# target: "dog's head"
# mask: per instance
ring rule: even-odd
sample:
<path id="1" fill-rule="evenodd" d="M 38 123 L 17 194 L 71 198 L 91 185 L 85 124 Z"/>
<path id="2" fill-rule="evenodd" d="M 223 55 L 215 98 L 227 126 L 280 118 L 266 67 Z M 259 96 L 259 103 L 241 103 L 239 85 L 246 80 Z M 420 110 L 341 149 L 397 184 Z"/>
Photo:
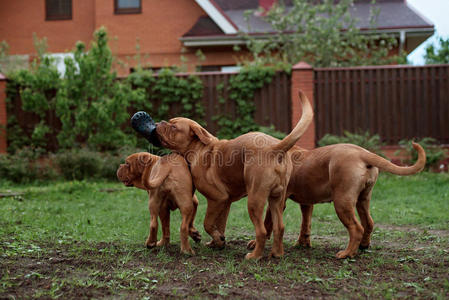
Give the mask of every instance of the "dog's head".
<path id="1" fill-rule="evenodd" d="M 146 189 L 142 181 L 142 176 L 146 168 L 151 168 L 157 161 L 159 157 L 145 152 L 136 153 L 129 156 L 125 159 L 125 163 L 120 165 L 117 171 L 117 178 L 128 187 L 132 187 L 134 186 L 142 189 Z"/>
<path id="2" fill-rule="evenodd" d="M 168 122 L 164 121 L 157 123 L 156 132 L 162 145 L 167 148 L 182 154 L 189 150 L 192 143 L 197 142 L 207 145 L 218 139 L 211 134 L 196 122 L 187 118 L 178 117 L 170 120 Z"/>

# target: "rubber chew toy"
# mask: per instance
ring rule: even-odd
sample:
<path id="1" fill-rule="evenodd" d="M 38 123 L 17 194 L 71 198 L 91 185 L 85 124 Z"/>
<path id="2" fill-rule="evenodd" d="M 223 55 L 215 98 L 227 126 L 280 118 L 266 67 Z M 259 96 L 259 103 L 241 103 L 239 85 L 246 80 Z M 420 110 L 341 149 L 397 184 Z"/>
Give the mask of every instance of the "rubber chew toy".
<path id="1" fill-rule="evenodd" d="M 156 146 L 161 146 L 160 142 L 157 136 L 156 129 L 156 125 L 152 118 L 151 118 L 149 114 L 143 111 L 139 111 L 132 116 L 131 120 L 131 124 L 132 128 L 148 140 L 152 144 Z"/>

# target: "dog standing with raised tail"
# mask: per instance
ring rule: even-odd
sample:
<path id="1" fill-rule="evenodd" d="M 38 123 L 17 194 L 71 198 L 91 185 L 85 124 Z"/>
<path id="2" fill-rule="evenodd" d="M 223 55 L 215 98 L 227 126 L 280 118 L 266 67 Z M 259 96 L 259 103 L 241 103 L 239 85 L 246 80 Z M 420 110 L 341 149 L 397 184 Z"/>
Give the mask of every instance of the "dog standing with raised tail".
<path id="1" fill-rule="evenodd" d="M 384 171 L 401 176 L 416 174 L 425 168 L 426 156 L 424 149 L 418 143 L 413 143 L 413 147 L 418 153 L 418 159 L 414 165 L 407 167 L 397 166 L 385 159 L 358 146 L 350 144 L 338 144 L 321 147 L 310 150 L 306 150 L 296 146 L 290 151 L 293 164 L 293 168 L 287 191 L 287 197 L 300 204 L 302 215 L 302 224 L 296 246 L 311 247 L 310 235 L 311 231 L 311 219 L 314 204 L 329 202 L 333 202 L 337 215 L 349 232 L 349 242 L 346 249 L 340 251 L 336 254 L 337 258 L 355 257 L 359 248 L 364 249 L 369 247 L 374 224 L 369 208 L 373 188 L 377 180 L 379 171 Z M 267 210 L 266 218 L 264 223 L 269 237 L 273 226 L 270 214 L 272 210 Z M 248 249 L 255 248 L 256 241 L 252 241 L 248 243 Z M 355 214 L 356 209 L 360 219 L 360 223 Z"/>
<path id="2" fill-rule="evenodd" d="M 183 156 L 189 164 L 195 187 L 206 197 L 208 202 L 204 225 L 205 230 L 213 239 L 207 246 L 218 248 L 225 247 L 225 230 L 231 203 L 240 199 L 248 195 L 248 213 L 255 228 L 256 238 L 254 250 L 246 255 L 246 259 L 258 259 L 262 257 L 267 233 L 265 229 L 263 217 L 264 207 L 268 200 L 273 226 L 273 234 L 274 238 L 270 256 L 279 257 L 284 254 L 283 243 L 284 226 L 283 221 L 283 207 L 292 168 L 291 160 L 287 153 L 304 133 L 313 118 L 313 109 L 304 93 L 299 92 L 299 97 L 302 107 L 302 117 L 291 133 L 281 141 L 260 132 L 251 132 L 230 140 L 219 140 L 193 120 L 185 118 L 174 118 L 166 122 L 156 123 L 155 135 L 161 145 Z"/>

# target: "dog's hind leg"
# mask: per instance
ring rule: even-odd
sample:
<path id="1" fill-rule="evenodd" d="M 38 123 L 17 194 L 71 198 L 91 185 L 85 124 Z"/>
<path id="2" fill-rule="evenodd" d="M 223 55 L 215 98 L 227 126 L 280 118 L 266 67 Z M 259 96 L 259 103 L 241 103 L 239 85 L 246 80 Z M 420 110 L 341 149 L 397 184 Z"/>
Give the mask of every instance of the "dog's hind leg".
<path id="1" fill-rule="evenodd" d="M 188 239 L 189 235 L 189 231 L 192 217 L 194 209 L 191 199 L 188 195 L 184 197 L 179 195 L 180 199 L 181 200 L 177 201 L 181 214 L 182 218 L 180 231 L 181 251 L 184 254 L 196 254 L 191 247 Z"/>
<path id="2" fill-rule="evenodd" d="M 206 232 L 212 237 L 212 241 L 206 244 L 208 247 L 222 249 L 225 245 L 225 237 L 223 233 L 222 233 L 217 225 L 217 221 L 226 214 L 226 219 L 229 212 L 229 205 L 227 200 L 212 200 L 208 199 L 208 203 L 207 207 L 206 214 L 204 221 L 204 227 Z"/>
<path id="3" fill-rule="evenodd" d="M 269 206 L 267 210 L 269 209 L 271 213 L 271 217 L 273 226 L 272 228 L 273 234 L 273 242 L 272 249 L 270 255 L 271 257 L 275 257 L 277 258 L 283 256 L 284 252 L 283 243 L 284 228 L 283 220 L 284 200 L 284 196 L 274 198 L 270 198 L 269 202 Z M 266 235 L 268 238 L 268 229 Z"/>
<path id="4" fill-rule="evenodd" d="M 349 242 L 347 247 L 345 250 L 339 251 L 336 255 L 336 257 L 342 259 L 342 258 L 351 257 L 355 256 L 363 236 L 364 229 L 358 220 L 355 215 L 355 207 L 358 193 L 354 193 L 354 191 L 341 189 L 341 191 L 335 190 L 333 195 L 334 201 L 334 206 L 337 214 L 339 218 L 344 225 L 347 229 L 349 233 Z"/>
<path id="5" fill-rule="evenodd" d="M 162 200 L 157 193 L 158 192 L 152 193 L 150 191 L 149 200 L 149 204 L 150 218 L 151 218 L 150 222 L 149 235 L 145 243 L 147 248 L 151 248 L 156 246 L 157 239 L 158 223 L 158 218 L 160 210 Z"/>
<path id="6" fill-rule="evenodd" d="M 300 234 L 297 241 L 296 240 L 295 246 L 300 246 L 310 248 L 311 246 L 310 236 L 311 234 L 311 222 L 313 209 L 313 205 L 310 205 L 300 204 L 300 206 L 302 214 L 302 221 Z"/>
<path id="7" fill-rule="evenodd" d="M 161 208 L 159 213 L 159 217 L 161 221 L 162 231 L 162 238 L 157 242 L 157 246 L 164 246 L 169 245 L 170 241 L 170 211 L 169 207 L 165 206 Z"/>
<path id="8" fill-rule="evenodd" d="M 196 242 L 200 242 L 201 240 L 201 236 L 197 229 L 194 226 L 194 220 L 196 215 L 197 209 L 199 203 L 197 198 L 196 195 L 193 195 L 192 201 L 193 205 L 193 209 L 192 213 L 190 217 L 189 226 L 189 234 L 192 239 Z"/>
<path id="9" fill-rule="evenodd" d="M 255 194 L 257 193 L 249 193 L 247 203 L 249 216 L 255 228 L 256 236 L 256 242 L 254 250 L 246 255 L 245 259 L 261 259 L 265 245 L 267 232 L 264 225 L 263 220 L 263 214 L 264 208 L 268 195 L 263 193 Z"/>
<path id="10" fill-rule="evenodd" d="M 360 249 L 366 249 L 369 247 L 370 243 L 371 234 L 373 230 L 374 224 L 373 220 L 371 216 L 369 206 L 372 193 L 373 184 L 361 192 L 358 199 L 356 207 L 364 230 L 363 236 L 361 242 L 359 246 Z"/>

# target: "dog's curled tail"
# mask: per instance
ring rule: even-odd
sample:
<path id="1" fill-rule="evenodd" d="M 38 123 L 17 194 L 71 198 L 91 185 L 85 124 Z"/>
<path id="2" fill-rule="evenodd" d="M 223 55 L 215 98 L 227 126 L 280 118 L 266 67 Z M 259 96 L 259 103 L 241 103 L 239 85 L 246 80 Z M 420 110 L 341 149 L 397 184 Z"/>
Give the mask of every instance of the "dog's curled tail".
<path id="1" fill-rule="evenodd" d="M 313 119 L 313 110 L 309 100 L 305 94 L 300 90 L 299 95 L 300 102 L 302 106 L 302 114 L 301 118 L 292 131 L 282 140 L 278 144 L 274 145 L 273 150 L 276 151 L 287 151 L 295 145 L 295 144 L 300 138 L 304 133 Z"/>
<path id="2" fill-rule="evenodd" d="M 403 175 L 410 175 L 415 174 L 423 170 L 425 166 L 426 162 L 426 155 L 424 149 L 417 143 L 412 142 L 412 146 L 418 153 L 418 158 L 414 165 L 406 167 L 401 167 L 394 164 L 389 161 L 374 154 L 369 152 L 365 152 L 363 159 L 367 164 L 372 165 L 379 168 L 380 170 L 389 172 L 393 174 L 405 176 Z"/>

